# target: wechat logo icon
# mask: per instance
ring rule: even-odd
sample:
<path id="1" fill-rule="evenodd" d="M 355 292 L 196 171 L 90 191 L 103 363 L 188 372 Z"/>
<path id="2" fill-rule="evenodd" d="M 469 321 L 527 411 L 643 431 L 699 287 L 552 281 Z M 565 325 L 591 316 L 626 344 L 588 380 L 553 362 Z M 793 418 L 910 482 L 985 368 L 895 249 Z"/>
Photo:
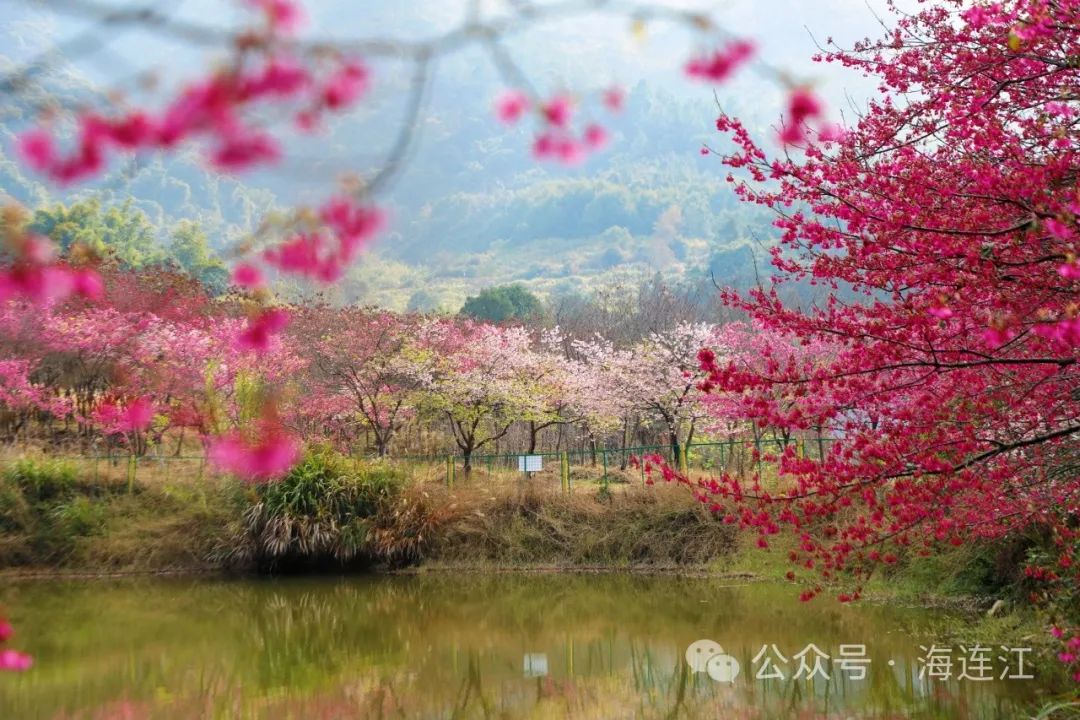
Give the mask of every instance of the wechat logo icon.
<path id="1" fill-rule="evenodd" d="M 716 682 L 733 684 L 741 669 L 739 662 L 735 657 L 725 654 L 722 647 L 714 641 L 706 639 L 702 639 L 691 644 L 686 650 L 685 659 L 692 672 L 705 672 Z"/>

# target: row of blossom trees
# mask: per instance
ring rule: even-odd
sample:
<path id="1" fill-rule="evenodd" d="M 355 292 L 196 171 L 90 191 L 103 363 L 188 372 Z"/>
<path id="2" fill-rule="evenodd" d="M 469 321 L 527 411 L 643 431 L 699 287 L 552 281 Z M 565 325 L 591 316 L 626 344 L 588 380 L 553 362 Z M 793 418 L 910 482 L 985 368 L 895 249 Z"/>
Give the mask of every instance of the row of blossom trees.
<path id="1" fill-rule="evenodd" d="M 13 298 L 0 305 L 0 371 L 3 375 L 0 426 L 9 441 L 27 437 L 52 446 L 119 449 L 136 454 L 176 452 L 264 419 L 269 406 L 278 427 L 299 442 L 325 442 L 382 455 L 427 449 L 464 455 L 467 470 L 474 453 L 501 445 L 512 452 L 571 447 L 574 442 L 593 445 L 649 443 L 684 445 L 703 432 L 733 436 L 748 428 L 736 419 L 738 402 L 699 389 L 706 376 L 696 356 L 702 347 L 752 363 L 761 341 L 741 326 L 675 322 L 634 342 L 617 344 L 601 335 L 571 338 L 556 329 L 492 325 L 461 318 L 399 314 L 372 309 L 310 305 L 289 308 L 288 326 L 266 332 L 263 310 L 252 311 L 250 295 L 238 292 L 224 299 L 211 300 L 195 280 L 160 270 L 137 273 L 103 270 L 105 290 L 93 303 L 79 297 L 43 304 Z M 426 431 L 428 443 L 422 449 L 415 441 L 418 430 Z"/>

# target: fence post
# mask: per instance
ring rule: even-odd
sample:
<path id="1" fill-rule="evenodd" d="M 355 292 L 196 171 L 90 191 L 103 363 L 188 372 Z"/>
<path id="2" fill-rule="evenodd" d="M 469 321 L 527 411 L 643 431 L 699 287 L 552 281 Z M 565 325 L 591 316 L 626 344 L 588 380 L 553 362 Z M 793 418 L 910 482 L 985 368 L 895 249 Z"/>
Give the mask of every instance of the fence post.
<path id="1" fill-rule="evenodd" d="M 678 454 L 680 472 L 684 477 L 688 477 L 688 443 L 679 446 L 679 456 Z"/>
<path id="2" fill-rule="evenodd" d="M 446 461 L 446 482 L 447 488 L 453 488 L 455 471 L 454 458 L 452 455 L 448 455 Z"/>
<path id="3" fill-rule="evenodd" d="M 568 453 L 564 451 L 561 453 L 560 460 L 560 466 L 561 486 L 564 493 L 569 493 L 570 489 L 569 468 L 569 462 Z"/>
<path id="4" fill-rule="evenodd" d="M 128 457 L 127 488 L 128 494 L 133 494 L 133 489 L 137 467 L 137 463 L 135 455 L 133 454 Z"/>
<path id="5" fill-rule="evenodd" d="M 607 455 L 606 448 L 602 449 L 603 471 L 603 485 L 606 490 L 608 483 L 608 460 Z"/>

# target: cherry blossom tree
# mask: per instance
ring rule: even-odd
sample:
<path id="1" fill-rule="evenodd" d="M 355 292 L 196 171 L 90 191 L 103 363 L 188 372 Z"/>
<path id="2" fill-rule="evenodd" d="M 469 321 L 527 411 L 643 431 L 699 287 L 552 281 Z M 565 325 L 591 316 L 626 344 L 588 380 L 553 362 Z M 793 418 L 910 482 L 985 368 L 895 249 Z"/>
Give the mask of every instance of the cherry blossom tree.
<path id="1" fill-rule="evenodd" d="M 834 350 L 822 363 L 773 357 L 757 368 L 703 351 L 707 390 L 745 395 L 743 418 L 787 432 L 822 426 L 836 440 L 822 461 L 798 457 L 790 448 L 778 458 L 791 486 L 775 496 L 728 476 L 700 486 L 701 499 L 766 540 L 786 525 L 801 538 L 792 560 L 828 579 L 849 573 L 862 578 L 878 564 L 978 539 L 993 540 L 1035 527 L 1050 535 L 1055 551 L 1028 570 L 1037 591 L 1075 593 L 1078 583 L 1080 468 L 1080 362 L 1078 147 L 1080 4 L 1072 0 L 1011 0 L 970 4 L 947 0 L 899 17 L 884 39 L 824 50 L 818 60 L 842 64 L 880 79 L 881 93 L 844 133 L 805 125 L 793 111 L 783 132 L 802 149 L 772 158 L 737 120 L 721 115 L 716 125 L 732 145 L 706 149 L 731 168 L 729 179 L 743 198 L 775 209 L 783 242 L 773 253 L 776 285 L 726 299 L 789 343 L 823 343 Z M 778 287 L 798 279 L 834 290 L 824 305 L 802 308 L 781 303 Z"/>
<path id="2" fill-rule="evenodd" d="M 418 387 L 417 371 L 413 358 L 412 342 L 416 320 L 386 312 L 346 309 L 332 312 L 333 322 L 330 332 L 317 339 L 311 349 L 314 356 L 313 372 L 318 389 L 348 400 L 349 407 L 373 434 L 379 456 L 387 455 L 394 436 L 412 414 L 414 400 L 411 396 Z"/>
<path id="3" fill-rule="evenodd" d="M 425 411 L 445 418 L 457 446 L 462 453 L 465 473 L 470 472 L 472 456 L 475 451 L 505 436 L 515 422 L 535 417 L 536 361 L 529 332 L 520 326 L 507 328 L 469 322 L 456 323 L 441 322 L 436 331 L 428 334 L 429 342 L 437 337 L 438 344 L 429 345 L 423 377 Z"/>
<path id="4" fill-rule="evenodd" d="M 585 358 L 585 362 L 603 376 L 599 401 L 592 404 L 595 417 L 606 417 L 615 408 L 620 415 L 638 414 L 661 426 L 672 448 L 681 447 L 692 441 L 698 423 L 706 414 L 702 400 L 704 395 L 698 386 L 706 379 L 698 358 L 699 350 L 716 344 L 716 327 L 705 323 L 680 323 L 671 328 L 653 332 L 629 348 L 620 349 L 602 338 L 575 342 L 575 349 Z"/>
<path id="5" fill-rule="evenodd" d="M 741 322 L 732 322 L 718 328 L 713 349 L 713 363 L 718 363 L 717 356 L 748 373 L 769 374 L 781 368 L 799 368 L 801 373 L 826 364 L 832 357 L 832 348 L 824 342 L 803 340 L 770 329 Z M 706 393 L 702 399 L 708 418 L 704 428 L 712 434 L 729 437 L 744 436 L 748 429 L 752 439 L 760 441 L 762 429 L 753 418 L 761 401 L 758 393 L 724 392 L 705 381 L 698 387 Z M 785 417 L 818 417 L 820 396 L 803 392 L 800 388 L 777 384 L 773 389 L 772 405 L 781 408 Z M 766 427 L 772 432 L 782 448 L 795 438 L 793 426 L 783 423 L 769 423 Z M 819 454 L 824 454 L 825 428 L 817 425 L 800 430 L 803 437 L 810 431 L 817 442 Z"/>
<path id="6" fill-rule="evenodd" d="M 529 454 L 535 454 L 541 432 L 547 428 L 575 423 L 583 418 L 574 397 L 588 384 L 582 364 L 568 361 L 561 351 L 565 341 L 557 327 L 540 332 L 539 342 L 535 343 L 530 354 L 522 359 L 519 374 L 521 382 L 525 387 L 526 407 L 521 420 L 527 424 L 528 439 L 525 451 Z"/>

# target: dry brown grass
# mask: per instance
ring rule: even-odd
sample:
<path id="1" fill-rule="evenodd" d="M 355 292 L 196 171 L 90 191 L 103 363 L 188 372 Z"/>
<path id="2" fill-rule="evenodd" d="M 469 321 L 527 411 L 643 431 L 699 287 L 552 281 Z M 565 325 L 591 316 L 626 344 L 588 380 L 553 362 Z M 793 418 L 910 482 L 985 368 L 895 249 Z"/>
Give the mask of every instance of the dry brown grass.
<path id="1" fill-rule="evenodd" d="M 623 486 L 606 493 L 581 489 L 567 494 L 549 486 L 523 481 L 516 483 L 467 483 L 451 489 L 435 484 L 416 483 L 402 496 L 399 524 L 389 524 L 384 532 L 389 539 L 400 533 L 419 546 L 411 555 L 443 564 L 594 566 L 622 567 L 639 565 L 662 566 L 704 565 L 734 548 L 734 531 L 710 515 L 683 488 Z"/>

